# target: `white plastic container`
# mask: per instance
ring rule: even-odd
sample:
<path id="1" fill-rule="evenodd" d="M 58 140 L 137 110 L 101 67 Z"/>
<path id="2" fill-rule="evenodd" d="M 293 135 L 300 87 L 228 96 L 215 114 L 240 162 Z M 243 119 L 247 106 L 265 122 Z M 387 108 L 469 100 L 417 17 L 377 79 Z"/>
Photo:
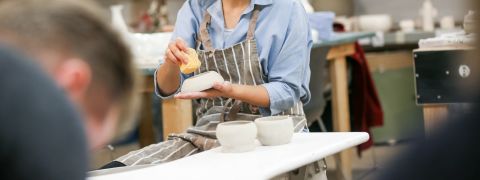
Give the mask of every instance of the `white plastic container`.
<path id="1" fill-rule="evenodd" d="M 438 14 L 438 12 L 436 8 L 435 8 L 430 0 L 425 0 L 422 7 L 420 11 L 420 14 L 422 18 L 422 26 L 424 31 L 429 32 L 433 32 L 435 29 L 435 18 Z"/>
<path id="2" fill-rule="evenodd" d="M 476 13 L 473 11 L 469 11 L 469 13 L 465 16 L 464 21 L 464 28 L 466 33 L 474 33 L 476 29 L 476 22 L 477 24 Z"/>

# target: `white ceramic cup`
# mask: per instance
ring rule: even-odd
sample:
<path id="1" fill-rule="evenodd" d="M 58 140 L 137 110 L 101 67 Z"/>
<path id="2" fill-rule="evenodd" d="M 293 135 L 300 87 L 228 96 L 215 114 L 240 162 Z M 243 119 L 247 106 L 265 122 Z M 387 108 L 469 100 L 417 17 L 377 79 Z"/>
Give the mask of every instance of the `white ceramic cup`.
<path id="1" fill-rule="evenodd" d="M 239 153 L 251 151 L 255 149 L 255 141 L 257 134 L 257 129 L 255 125 L 252 121 L 234 121 L 222 123 L 217 126 L 216 135 L 222 147 L 222 152 L 229 153 Z"/>
<path id="2" fill-rule="evenodd" d="M 292 118 L 287 116 L 271 116 L 269 117 L 265 117 L 256 119 L 255 122 L 258 132 L 257 137 L 261 144 L 265 146 L 273 146 L 287 144 L 291 141 L 294 131 L 294 126 Z"/>
<path id="3" fill-rule="evenodd" d="M 401 31 L 405 33 L 414 32 L 415 30 L 415 21 L 413 20 L 403 20 L 399 22 L 399 24 Z"/>
<path id="4" fill-rule="evenodd" d="M 441 29 L 450 30 L 455 29 L 455 18 L 452 16 L 446 16 L 442 18 L 441 17 L 440 24 Z"/>

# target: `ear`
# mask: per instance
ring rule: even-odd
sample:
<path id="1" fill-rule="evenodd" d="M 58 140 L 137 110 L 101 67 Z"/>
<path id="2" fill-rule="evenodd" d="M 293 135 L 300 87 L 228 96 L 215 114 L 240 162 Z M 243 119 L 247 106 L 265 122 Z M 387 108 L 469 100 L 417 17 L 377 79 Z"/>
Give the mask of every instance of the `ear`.
<path id="1" fill-rule="evenodd" d="M 90 65 L 83 60 L 79 59 L 70 59 L 62 61 L 56 69 L 54 73 L 57 82 L 67 93 L 72 100 L 78 103 L 82 101 L 85 97 L 92 80 L 92 71 Z"/>

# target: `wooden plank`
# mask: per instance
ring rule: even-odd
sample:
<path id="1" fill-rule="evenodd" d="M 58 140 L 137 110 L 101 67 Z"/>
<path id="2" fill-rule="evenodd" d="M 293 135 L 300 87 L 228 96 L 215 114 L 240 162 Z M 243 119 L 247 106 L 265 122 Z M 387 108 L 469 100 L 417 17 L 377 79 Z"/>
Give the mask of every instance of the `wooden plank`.
<path id="1" fill-rule="evenodd" d="M 141 83 L 143 83 L 143 87 L 142 92 L 147 93 L 152 93 L 153 95 L 154 91 L 155 86 L 154 88 L 154 86 L 153 75 L 147 75 L 149 76 L 144 76 L 143 82 Z"/>
<path id="2" fill-rule="evenodd" d="M 142 104 L 140 113 L 139 132 L 139 144 L 142 148 L 143 147 L 147 146 L 156 142 L 153 123 L 153 115 L 152 108 L 153 104 L 152 99 L 154 91 L 154 87 L 153 80 L 153 76 L 144 76 L 144 79 L 142 93 Z"/>
<path id="3" fill-rule="evenodd" d="M 139 143 L 141 147 L 143 147 L 147 146 L 156 142 L 155 140 L 155 136 L 153 122 L 152 101 L 152 97 L 153 93 L 146 92 L 142 94 L 142 107 L 139 128 Z"/>
<path id="4" fill-rule="evenodd" d="M 347 67 L 346 56 L 340 56 L 330 62 L 329 66 L 332 85 L 332 90 L 333 124 L 335 132 L 350 132 L 350 118 L 349 111 L 348 88 Z M 352 180 L 351 161 L 351 149 L 342 152 L 336 155 L 337 173 L 337 179 Z M 344 55 L 350 53 L 349 49 L 342 48 L 333 48 L 332 50 L 337 51 L 342 51 Z M 341 53 L 336 52 L 332 52 L 329 57 L 333 57 Z"/>
<path id="5" fill-rule="evenodd" d="M 425 105 L 423 108 L 424 114 L 425 132 L 427 137 L 433 133 L 437 128 L 442 126 L 446 120 L 448 115 L 448 105 Z"/>
<path id="6" fill-rule="evenodd" d="M 162 115 L 163 135 L 165 140 L 169 134 L 176 133 L 181 133 L 185 132 L 187 128 L 191 127 L 193 123 L 192 111 L 192 104 L 191 100 L 180 100 L 172 99 L 168 100 L 162 100 Z M 149 145 L 156 142 L 155 137 L 153 121 L 152 101 L 154 90 L 153 76 L 145 76 L 144 86 L 143 93 L 142 112 L 140 120 L 139 138 L 139 142 L 142 147 Z"/>
<path id="7" fill-rule="evenodd" d="M 192 108 L 192 100 L 183 100 L 171 99 L 162 101 L 163 123 L 163 133 L 164 139 L 168 138 L 168 135 L 175 133 L 182 133 L 186 131 L 190 127 L 193 125 Z"/>
<path id="8" fill-rule="evenodd" d="M 349 43 L 351 44 L 346 44 L 332 47 L 328 53 L 327 55 L 327 59 L 329 60 L 333 60 L 339 58 L 343 58 L 347 56 L 352 55 L 355 53 L 355 44 L 353 43 Z"/>
<path id="9" fill-rule="evenodd" d="M 370 53 L 366 53 L 366 58 L 368 62 L 369 70 L 372 72 L 378 72 L 382 73 L 386 71 L 396 70 L 406 68 L 412 68 L 413 66 L 413 56 L 411 51 L 396 51 L 392 52 Z"/>

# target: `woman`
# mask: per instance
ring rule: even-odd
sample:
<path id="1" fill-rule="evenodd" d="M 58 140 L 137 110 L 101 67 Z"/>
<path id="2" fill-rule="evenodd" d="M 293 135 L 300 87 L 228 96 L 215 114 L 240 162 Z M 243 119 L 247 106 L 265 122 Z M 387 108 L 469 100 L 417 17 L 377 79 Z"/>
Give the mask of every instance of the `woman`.
<path id="1" fill-rule="evenodd" d="M 197 109 L 198 120 L 196 126 L 190 129 L 184 134 L 170 136 L 168 141 L 149 146 L 121 157 L 107 167 L 129 165 L 153 164 L 167 162 L 209 149 L 218 146 L 215 135 L 215 129 L 218 122 L 240 119 L 253 120 L 259 116 L 284 115 L 291 115 L 295 122 L 295 128 L 297 132 L 305 129 L 306 122 L 302 107 L 311 97 L 308 88 L 310 73 L 309 65 L 310 51 L 312 43 L 306 14 L 303 8 L 297 0 L 188 0 L 179 11 L 173 38 L 166 53 L 165 61 L 156 72 L 155 82 L 157 93 L 161 98 L 198 99 L 200 104 Z M 215 84 L 213 89 L 194 93 L 178 93 L 179 88 L 184 79 L 206 71 L 215 71 L 222 75 L 227 82 Z M 195 48 L 202 63 L 201 67 L 194 73 L 187 75 L 182 75 L 179 69 L 179 65 L 189 63 L 184 54 L 188 47 Z"/>

